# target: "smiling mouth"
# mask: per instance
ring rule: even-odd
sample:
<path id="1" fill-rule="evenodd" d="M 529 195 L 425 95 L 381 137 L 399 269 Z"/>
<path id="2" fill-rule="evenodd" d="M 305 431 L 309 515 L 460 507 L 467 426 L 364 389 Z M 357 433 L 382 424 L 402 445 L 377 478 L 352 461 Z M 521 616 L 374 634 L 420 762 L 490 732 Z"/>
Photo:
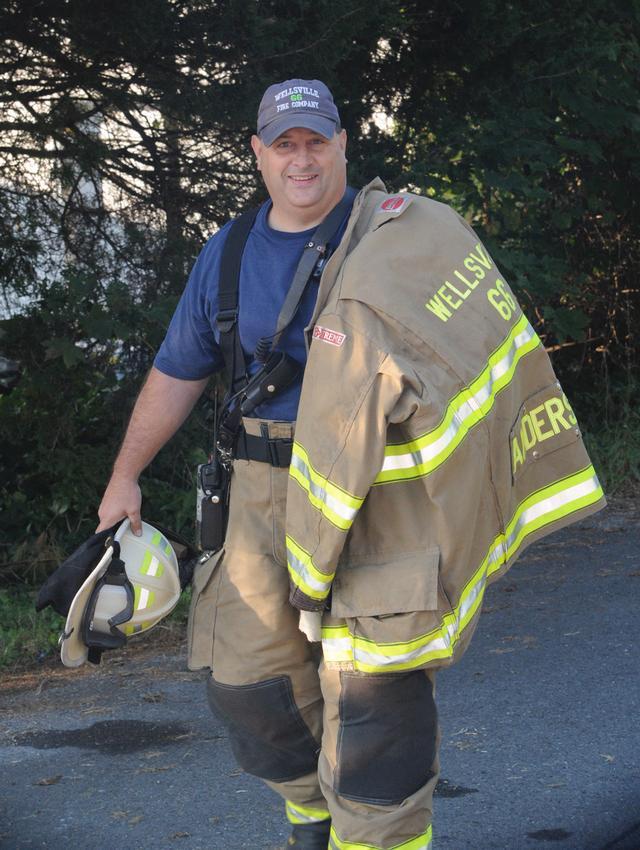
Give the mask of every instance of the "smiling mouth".
<path id="1" fill-rule="evenodd" d="M 318 175 L 315 174 L 311 175 L 290 175 L 288 176 L 290 180 L 299 185 L 303 185 L 308 184 L 312 182 L 316 179 Z"/>

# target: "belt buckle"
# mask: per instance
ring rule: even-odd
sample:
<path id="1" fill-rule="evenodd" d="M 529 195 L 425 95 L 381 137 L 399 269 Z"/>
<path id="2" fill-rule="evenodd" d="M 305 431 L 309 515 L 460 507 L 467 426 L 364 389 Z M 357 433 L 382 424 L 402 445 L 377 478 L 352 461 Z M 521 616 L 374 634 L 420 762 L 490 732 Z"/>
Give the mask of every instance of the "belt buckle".
<path id="1" fill-rule="evenodd" d="M 288 465 L 289 461 L 285 464 L 281 463 L 280 449 L 292 447 L 293 439 L 280 438 L 278 439 L 269 439 L 267 442 L 270 461 L 272 466 L 281 467 Z"/>

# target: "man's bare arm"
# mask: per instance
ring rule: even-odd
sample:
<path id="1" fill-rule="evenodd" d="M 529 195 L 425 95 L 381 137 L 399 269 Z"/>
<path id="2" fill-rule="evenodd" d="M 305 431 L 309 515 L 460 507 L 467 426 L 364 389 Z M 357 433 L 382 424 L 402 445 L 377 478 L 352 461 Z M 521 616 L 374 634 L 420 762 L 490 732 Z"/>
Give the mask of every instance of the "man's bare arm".
<path id="1" fill-rule="evenodd" d="M 209 378 L 191 381 L 173 378 L 152 367 L 136 403 L 123 442 L 115 462 L 112 475 L 104 494 L 98 512 L 100 521 L 97 531 L 108 528 L 128 515 L 132 530 L 137 533 L 141 530 L 141 493 L 138 483 L 139 475 L 183 423 L 205 388 Z"/>

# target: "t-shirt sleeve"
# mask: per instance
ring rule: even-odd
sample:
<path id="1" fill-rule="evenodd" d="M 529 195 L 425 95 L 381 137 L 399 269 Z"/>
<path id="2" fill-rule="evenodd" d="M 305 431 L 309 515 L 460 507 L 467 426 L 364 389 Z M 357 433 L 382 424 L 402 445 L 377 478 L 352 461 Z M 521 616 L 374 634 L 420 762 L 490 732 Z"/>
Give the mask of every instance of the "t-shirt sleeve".
<path id="1" fill-rule="evenodd" d="M 158 351 L 154 361 L 155 368 L 172 377 L 185 380 L 197 380 L 209 376 L 223 367 L 223 356 L 214 332 L 214 325 L 218 307 L 218 283 L 221 252 L 229 228 L 228 224 L 208 241 L 197 259 L 168 328 L 165 338 Z"/>

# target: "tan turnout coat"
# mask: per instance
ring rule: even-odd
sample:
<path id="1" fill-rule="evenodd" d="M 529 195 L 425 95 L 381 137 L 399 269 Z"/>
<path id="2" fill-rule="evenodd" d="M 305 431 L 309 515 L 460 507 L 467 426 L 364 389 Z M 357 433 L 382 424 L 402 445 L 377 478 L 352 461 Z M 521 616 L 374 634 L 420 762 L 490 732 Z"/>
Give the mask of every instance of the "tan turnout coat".
<path id="1" fill-rule="evenodd" d="M 448 665 L 461 656 L 474 630 L 487 584 L 503 575 L 530 543 L 605 506 L 604 496 L 582 441 L 574 413 L 554 374 L 548 355 L 491 257 L 467 223 L 446 205 L 410 194 L 388 195 L 378 180 L 359 193 L 344 237 L 324 272 L 309 333 L 310 345 L 298 416 L 287 497 L 287 556 L 293 606 L 309 610 L 331 610 L 323 619 L 323 653 L 329 666 L 375 673 Z"/>

